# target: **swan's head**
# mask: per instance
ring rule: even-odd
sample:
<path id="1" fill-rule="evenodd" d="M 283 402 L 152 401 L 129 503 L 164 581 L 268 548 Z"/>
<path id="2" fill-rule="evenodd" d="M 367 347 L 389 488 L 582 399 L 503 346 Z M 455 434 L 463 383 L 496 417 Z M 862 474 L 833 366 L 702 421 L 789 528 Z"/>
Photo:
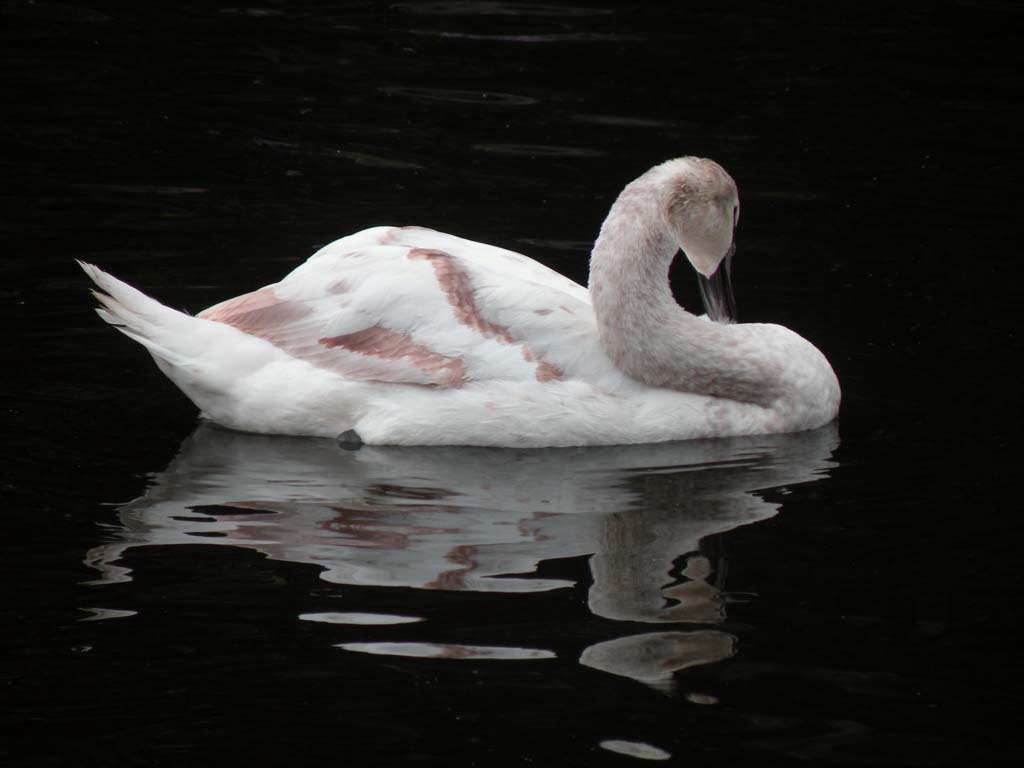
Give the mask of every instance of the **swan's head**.
<path id="1" fill-rule="evenodd" d="M 669 226 L 683 252 L 700 277 L 701 289 L 707 314 L 713 320 L 728 322 L 736 319 L 730 279 L 731 260 L 735 249 L 735 231 L 739 220 L 740 208 L 736 184 L 726 171 L 712 160 L 692 156 L 666 162 L 663 167 L 669 174 L 669 195 L 667 213 Z"/>

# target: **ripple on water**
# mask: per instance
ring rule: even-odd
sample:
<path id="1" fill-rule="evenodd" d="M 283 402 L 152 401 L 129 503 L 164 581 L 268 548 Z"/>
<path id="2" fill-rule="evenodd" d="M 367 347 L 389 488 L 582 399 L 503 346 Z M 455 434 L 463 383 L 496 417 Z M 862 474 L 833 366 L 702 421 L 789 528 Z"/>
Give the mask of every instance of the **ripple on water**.
<path id="1" fill-rule="evenodd" d="M 451 0 L 447 2 L 406 3 L 395 4 L 392 8 L 419 15 L 448 16 L 474 15 L 479 16 L 515 16 L 574 17 L 608 15 L 615 13 L 615 9 L 561 6 L 516 2 L 478 2 L 474 0 Z"/>
<path id="2" fill-rule="evenodd" d="M 284 11 L 275 9 L 257 8 L 244 8 L 230 7 L 221 9 L 220 12 L 227 15 L 239 15 L 248 16 L 256 18 L 263 18 L 278 17 L 286 15 Z"/>
<path id="3" fill-rule="evenodd" d="M 685 695 L 685 699 L 690 702 L 696 704 L 708 706 L 709 705 L 714 705 L 719 703 L 719 699 L 713 695 L 694 692 L 690 692 Z"/>
<path id="4" fill-rule="evenodd" d="M 645 127 L 660 128 L 671 127 L 673 123 L 665 120 L 627 116 L 592 114 L 576 114 L 571 116 L 574 121 L 603 125 L 634 128 L 635 127 Z"/>
<path id="5" fill-rule="evenodd" d="M 325 623 L 357 625 L 389 625 L 413 623 L 424 621 L 422 617 L 385 614 L 346 612 L 316 612 L 299 614 L 299 620 Z"/>
<path id="6" fill-rule="evenodd" d="M 600 157 L 606 155 L 603 151 L 578 147 L 532 144 L 502 143 L 484 143 L 473 145 L 473 149 L 493 154 L 539 157 Z"/>
<path id="7" fill-rule="evenodd" d="M 78 620 L 84 622 L 97 621 L 111 619 L 124 618 L 137 615 L 138 611 L 130 610 L 123 610 L 93 607 L 89 607 L 80 609 L 93 614 Z"/>
<path id="8" fill-rule="evenodd" d="M 652 745 L 643 742 L 620 740 L 604 740 L 598 746 L 609 751 L 640 759 L 653 760 L 667 760 L 671 757 L 670 753 Z"/>
<path id="9" fill-rule="evenodd" d="M 556 653 L 547 650 L 516 647 L 486 646 L 477 646 L 453 644 L 406 642 L 374 642 L 364 643 L 342 643 L 335 646 L 350 651 L 380 655 L 400 656 L 416 658 L 475 660 L 534 660 L 556 658 Z"/>
<path id="10" fill-rule="evenodd" d="M 411 29 L 407 33 L 420 36 L 493 42 L 504 42 L 520 44 L 608 42 L 624 43 L 629 42 L 639 42 L 642 38 L 632 35 L 617 33 L 579 32 L 501 35 L 497 34 L 486 34 L 468 33 L 439 30 Z"/>
<path id="11" fill-rule="evenodd" d="M 90 9 L 77 7 L 71 4 L 34 1 L 28 2 L 9 2 L 3 4 L 3 11 L 7 14 L 48 22 L 94 24 L 108 24 L 114 21 L 116 17 Z"/>
<path id="12" fill-rule="evenodd" d="M 377 156 L 366 153 L 335 149 L 325 149 L 322 154 L 331 157 L 335 157 L 352 161 L 356 164 L 369 167 L 384 168 L 399 170 L 421 170 L 425 167 L 415 162 Z"/>
<path id="13" fill-rule="evenodd" d="M 348 160 L 358 165 L 401 170 L 422 170 L 424 166 L 414 162 L 362 152 L 327 146 L 305 145 L 271 139 L 257 138 L 253 140 L 258 146 L 291 154 L 299 154 Z"/>
<path id="14" fill-rule="evenodd" d="M 523 106 L 535 104 L 538 100 L 532 97 L 517 94 L 489 91 L 400 86 L 381 86 L 378 90 L 389 95 L 399 96 L 422 102 L 442 102 L 466 104 L 483 104 L 499 106 Z"/>

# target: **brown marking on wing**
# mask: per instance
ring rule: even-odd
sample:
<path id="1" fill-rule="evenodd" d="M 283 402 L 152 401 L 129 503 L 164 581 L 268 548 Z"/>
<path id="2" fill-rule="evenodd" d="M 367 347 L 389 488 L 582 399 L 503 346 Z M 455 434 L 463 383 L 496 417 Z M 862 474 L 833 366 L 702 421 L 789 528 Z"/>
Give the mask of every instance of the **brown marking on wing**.
<path id="1" fill-rule="evenodd" d="M 528 345 L 522 344 L 522 354 L 525 361 L 530 362 L 536 362 L 535 376 L 537 381 L 543 383 L 554 381 L 562 380 L 563 376 L 563 372 L 560 368 L 537 357 L 532 351 Z"/>
<path id="2" fill-rule="evenodd" d="M 540 316 L 545 316 L 550 314 L 554 311 L 550 309 L 534 309 L 534 313 Z"/>
<path id="3" fill-rule="evenodd" d="M 246 333 L 269 342 L 288 354 L 321 368 L 362 380 L 380 380 L 448 387 L 460 387 L 467 381 L 462 359 L 437 353 L 414 341 L 407 335 L 374 326 L 351 334 L 317 339 L 317 323 L 303 327 L 303 323 L 313 314 L 313 309 L 305 302 L 282 300 L 275 294 L 273 287 L 266 288 L 223 302 L 200 313 L 198 317 L 230 325 Z M 391 361 L 405 359 L 422 374 L 427 374 L 429 381 L 417 380 L 418 374 L 387 371 L 372 367 L 372 359 Z M 338 348 L 364 356 L 367 363 L 329 351 Z M 329 286 L 330 293 L 341 293 L 349 289 L 342 279 Z"/>
<path id="4" fill-rule="evenodd" d="M 434 270 L 440 287 L 453 309 L 456 320 L 460 323 L 476 330 L 486 338 L 494 339 L 506 344 L 513 344 L 517 343 L 509 328 L 486 320 L 481 314 L 475 302 L 473 289 L 469 276 L 449 253 L 430 249 L 412 248 L 408 254 L 408 258 L 416 260 L 427 260 Z M 535 373 L 536 380 L 542 383 L 563 379 L 563 371 L 555 365 L 539 360 Z M 522 344 L 522 354 L 525 361 L 533 362 L 538 359 L 526 344 Z M 538 314 L 548 313 L 552 310 L 537 310 Z"/>
<path id="5" fill-rule="evenodd" d="M 442 251 L 427 249 L 414 248 L 409 251 L 408 258 L 416 260 L 427 260 L 434 269 L 439 285 L 453 309 L 456 320 L 460 323 L 472 328 L 488 339 L 495 339 L 507 344 L 517 343 L 507 327 L 486 320 L 481 314 L 475 302 L 473 287 L 467 273 L 459 266 L 451 255 Z"/>
<path id="6" fill-rule="evenodd" d="M 348 334 L 317 339 L 319 344 L 329 349 L 340 348 L 353 352 L 389 360 L 407 359 L 414 366 L 425 373 L 444 373 L 446 386 L 457 388 L 462 386 L 466 380 L 465 368 L 462 359 L 441 354 L 413 341 L 409 335 L 389 330 L 377 325 Z"/>
<path id="7" fill-rule="evenodd" d="M 562 370 L 556 366 L 550 363 L 542 361 L 538 365 L 535 374 L 537 381 L 543 383 L 562 380 L 564 374 Z"/>
<path id="8" fill-rule="evenodd" d="M 304 303 L 279 299 L 272 288 L 268 286 L 257 291 L 239 296 L 220 303 L 201 312 L 197 317 L 227 324 L 252 335 L 274 342 L 274 330 L 297 322 L 307 317 L 312 313 L 312 309 Z"/>
<path id="9" fill-rule="evenodd" d="M 334 281 L 326 288 L 326 292 L 330 294 L 339 294 L 346 293 L 351 291 L 351 284 L 346 278 L 342 277 Z"/>

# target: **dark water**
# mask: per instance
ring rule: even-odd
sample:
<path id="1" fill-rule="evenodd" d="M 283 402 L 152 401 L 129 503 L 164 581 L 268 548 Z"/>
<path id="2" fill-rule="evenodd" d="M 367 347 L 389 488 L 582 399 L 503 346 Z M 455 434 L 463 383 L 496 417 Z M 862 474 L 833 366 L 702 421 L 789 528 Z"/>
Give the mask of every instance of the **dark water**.
<path id="1" fill-rule="evenodd" d="M 659 11 L 612 3 L 268 3 L 260 7 L 11 0 L 0 5 L 4 140 L 0 314 L 4 324 L 0 478 L 4 612 L 0 757 L 9 765 L 205 765 L 233 758 L 257 765 L 628 765 L 667 754 L 675 765 L 968 765 L 1012 748 L 1021 703 L 1016 425 L 1019 385 L 1009 366 L 1020 350 L 1012 282 L 1020 106 L 1016 49 L 993 41 L 1021 18 L 1013 3 L 909 4 L 878 12 L 801 3 Z M 274 280 L 333 238 L 374 224 L 422 224 L 522 251 L 584 281 L 589 244 L 618 188 L 657 161 L 684 153 L 716 157 L 737 179 L 744 205 L 735 275 L 742 318 L 785 323 L 827 352 L 845 389 L 840 424 L 806 435 L 611 449 L 540 451 L 374 449 L 342 454 L 330 442 L 245 436 L 197 426 L 194 411 L 141 351 L 98 321 L 74 257 L 96 262 L 169 304 L 194 310 Z M 682 302 L 698 296 L 684 269 L 673 280 Z"/>

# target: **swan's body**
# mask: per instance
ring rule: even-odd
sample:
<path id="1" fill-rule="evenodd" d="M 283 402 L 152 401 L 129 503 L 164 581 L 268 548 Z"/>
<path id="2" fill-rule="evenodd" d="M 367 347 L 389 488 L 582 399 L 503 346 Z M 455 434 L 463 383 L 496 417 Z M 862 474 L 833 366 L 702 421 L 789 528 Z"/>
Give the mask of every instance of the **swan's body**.
<path id="1" fill-rule="evenodd" d="M 667 281 L 668 266 L 680 246 L 700 273 L 711 275 L 726 254 L 738 210 L 731 179 L 712 161 L 685 158 L 660 165 L 626 187 L 606 219 L 592 255 L 590 290 L 520 254 L 421 228 L 375 227 L 330 243 L 278 283 L 218 304 L 193 317 L 168 308 L 91 265 L 82 265 L 102 290 L 100 316 L 149 349 L 162 371 L 214 422 L 243 431 L 332 437 L 353 429 L 365 443 L 545 446 L 652 442 L 676 439 L 794 431 L 818 427 L 836 417 L 839 385 L 825 357 L 802 337 L 778 325 L 717 323 L 685 312 L 672 298 Z"/>

